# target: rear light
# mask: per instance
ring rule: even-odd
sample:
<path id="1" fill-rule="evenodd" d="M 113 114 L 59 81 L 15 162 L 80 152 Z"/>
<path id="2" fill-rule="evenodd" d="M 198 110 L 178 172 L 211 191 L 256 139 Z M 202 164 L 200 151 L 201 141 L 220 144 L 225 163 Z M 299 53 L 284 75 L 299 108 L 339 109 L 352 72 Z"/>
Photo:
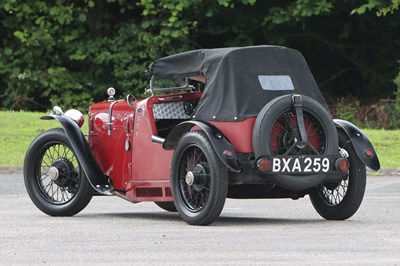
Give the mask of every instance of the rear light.
<path id="1" fill-rule="evenodd" d="M 269 160 L 265 158 L 261 158 L 259 159 L 258 159 L 256 163 L 256 167 L 259 171 L 264 173 L 268 171 L 270 168 L 271 164 Z"/>
<path id="2" fill-rule="evenodd" d="M 373 155 L 373 154 L 372 150 L 368 149 L 367 148 L 364 152 L 364 154 L 368 157 L 372 157 Z"/>
<path id="3" fill-rule="evenodd" d="M 349 168 L 350 165 L 348 160 L 344 158 L 341 158 L 337 159 L 335 163 L 336 169 L 343 173 L 347 172 Z"/>
<path id="4" fill-rule="evenodd" d="M 228 149 L 223 152 L 223 153 L 225 156 L 226 157 L 231 158 L 233 155 L 232 151 L 231 151 Z"/>

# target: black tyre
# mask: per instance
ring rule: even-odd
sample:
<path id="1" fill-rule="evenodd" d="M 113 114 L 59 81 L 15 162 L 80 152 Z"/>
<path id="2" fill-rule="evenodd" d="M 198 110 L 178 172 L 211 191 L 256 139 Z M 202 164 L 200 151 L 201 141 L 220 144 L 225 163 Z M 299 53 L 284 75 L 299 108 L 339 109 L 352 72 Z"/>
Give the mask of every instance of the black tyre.
<path id="1" fill-rule="evenodd" d="M 62 129 L 58 128 L 48 130 L 37 136 L 28 149 L 25 157 L 24 166 L 24 179 L 26 188 L 29 195 L 34 204 L 42 211 L 47 214 L 53 216 L 71 216 L 76 214 L 86 207 L 92 197 L 92 189 L 80 165 L 67 137 Z"/>
<path id="2" fill-rule="evenodd" d="M 207 225 L 213 222 L 220 214 L 223 208 L 226 198 L 228 185 L 227 178 L 227 168 L 220 160 L 215 153 L 207 137 L 200 132 L 192 131 L 183 135 L 179 142 L 173 155 L 171 167 L 171 187 L 175 205 L 177 210 L 182 218 L 189 224 L 194 225 Z"/>
<path id="3" fill-rule="evenodd" d="M 174 202 L 153 202 L 162 209 L 167 211 L 170 212 L 177 212 L 177 210 L 174 204 Z"/>
<path id="4" fill-rule="evenodd" d="M 317 212 L 324 218 L 328 220 L 344 220 L 349 218 L 356 213 L 363 199 L 366 185 L 366 167 L 360 160 L 357 155 L 354 148 L 347 135 L 341 130 L 338 131 L 339 143 L 339 147 L 343 149 L 347 152 L 350 165 L 347 175 L 339 184 L 322 184 L 316 188 L 314 192 L 310 194 L 310 198 L 313 205 Z"/>
<path id="5" fill-rule="evenodd" d="M 300 139 L 299 127 L 297 123 L 296 113 L 292 103 L 292 95 L 285 95 L 276 98 L 264 106 L 257 117 L 253 130 L 253 147 L 256 158 L 263 155 L 321 155 L 336 155 L 338 152 L 338 142 L 336 130 L 332 119 L 328 111 L 320 104 L 310 97 L 302 96 L 302 104 L 303 118 L 305 130 L 308 140 L 306 145 L 296 145 Z M 326 175 L 321 174 L 307 175 L 297 175 L 277 174 L 271 176 L 275 183 L 286 189 L 298 191 L 314 187 L 318 185 L 323 180 Z"/>

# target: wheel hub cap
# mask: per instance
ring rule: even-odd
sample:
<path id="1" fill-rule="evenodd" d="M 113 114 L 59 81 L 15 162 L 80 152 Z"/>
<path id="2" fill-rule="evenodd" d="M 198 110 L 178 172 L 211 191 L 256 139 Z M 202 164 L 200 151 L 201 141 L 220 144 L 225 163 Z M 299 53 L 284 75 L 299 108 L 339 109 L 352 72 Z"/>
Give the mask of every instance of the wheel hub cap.
<path id="1" fill-rule="evenodd" d="M 185 177 L 185 180 L 188 185 L 193 185 L 194 183 L 194 175 L 192 171 L 188 171 Z"/>
<path id="2" fill-rule="evenodd" d="M 49 174 L 48 172 L 50 178 L 54 181 L 58 179 L 59 175 L 59 171 L 57 167 L 52 166 L 49 170 Z"/>
<path id="3" fill-rule="evenodd" d="M 53 163 L 48 172 L 48 175 L 52 181 L 56 184 L 61 187 L 71 187 L 72 184 L 76 178 L 76 174 L 77 174 L 73 165 L 68 159 L 64 158 L 59 158 Z"/>

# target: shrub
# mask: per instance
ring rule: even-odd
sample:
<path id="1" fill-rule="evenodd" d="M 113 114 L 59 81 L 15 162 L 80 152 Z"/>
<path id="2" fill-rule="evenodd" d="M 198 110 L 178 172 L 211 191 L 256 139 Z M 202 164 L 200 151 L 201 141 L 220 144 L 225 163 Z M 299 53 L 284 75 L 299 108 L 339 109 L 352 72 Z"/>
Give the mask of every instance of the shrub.
<path id="1" fill-rule="evenodd" d="M 352 123 L 357 125 L 361 124 L 361 122 L 358 117 L 357 112 L 359 111 L 360 107 L 360 101 L 357 99 L 353 97 L 339 97 L 336 102 L 331 109 L 333 116 L 340 119 L 346 120 Z"/>
<path id="2" fill-rule="evenodd" d="M 332 104 L 330 108 L 334 118 L 338 118 L 346 120 L 360 127 L 382 129 L 400 129 L 400 116 L 399 93 L 397 93 L 396 99 L 380 99 L 372 103 L 366 104 L 361 104 L 357 98 L 351 97 L 342 97 L 337 99 L 336 103 Z"/>

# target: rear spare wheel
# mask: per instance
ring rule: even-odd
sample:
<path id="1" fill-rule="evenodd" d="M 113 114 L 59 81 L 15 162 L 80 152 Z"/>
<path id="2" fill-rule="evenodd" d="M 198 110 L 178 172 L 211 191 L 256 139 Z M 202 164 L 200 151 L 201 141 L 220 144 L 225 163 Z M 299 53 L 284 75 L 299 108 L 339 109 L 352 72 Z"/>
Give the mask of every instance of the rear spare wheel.
<path id="1" fill-rule="evenodd" d="M 330 114 L 322 105 L 310 97 L 302 95 L 285 95 L 276 98 L 264 106 L 257 117 L 253 130 L 252 140 L 255 157 L 277 155 L 334 155 L 338 154 L 338 139 L 336 129 Z M 284 174 L 275 174 L 270 176 L 276 184 L 286 189 L 297 191 L 314 187 L 321 183 L 326 174 L 300 174 L 296 175 Z M 298 119 L 297 114 L 300 114 Z M 304 139 L 304 142 L 299 141 Z"/>

